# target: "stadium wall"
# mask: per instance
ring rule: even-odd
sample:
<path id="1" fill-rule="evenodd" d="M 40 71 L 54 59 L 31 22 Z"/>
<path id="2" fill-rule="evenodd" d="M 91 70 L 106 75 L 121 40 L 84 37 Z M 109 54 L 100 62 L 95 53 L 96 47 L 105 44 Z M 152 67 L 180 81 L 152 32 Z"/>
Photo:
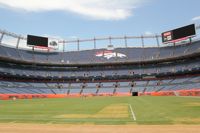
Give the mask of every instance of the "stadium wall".
<path id="1" fill-rule="evenodd" d="M 131 93 L 120 93 L 112 94 L 106 93 L 102 93 L 97 95 L 93 94 L 83 94 L 85 95 L 77 94 L 69 94 L 71 95 L 65 94 L 33 94 L 0 94 L 0 100 L 8 100 L 25 99 L 34 99 L 51 98 L 72 98 L 85 97 L 102 96 L 131 96 Z M 139 96 L 200 96 L 200 89 L 195 89 L 191 90 L 185 90 L 171 91 L 153 92 L 139 93 Z"/>
<path id="2" fill-rule="evenodd" d="M 157 92 L 153 92 L 139 93 L 140 96 L 148 96 L 146 95 L 153 96 L 200 96 L 200 89 L 192 89 L 190 90 L 184 90 L 170 91 L 165 91 Z"/>

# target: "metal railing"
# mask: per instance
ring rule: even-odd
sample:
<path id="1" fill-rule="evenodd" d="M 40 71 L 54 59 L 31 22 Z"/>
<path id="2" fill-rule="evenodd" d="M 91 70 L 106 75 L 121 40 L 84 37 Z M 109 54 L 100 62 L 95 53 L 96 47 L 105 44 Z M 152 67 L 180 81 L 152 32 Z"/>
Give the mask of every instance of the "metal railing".
<path id="1" fill-rule="evenodd" d="M 126 48 L 132 46 L 130 47 L 134 47 L 134 43 L 133 40 L 139 40 L 140 44 L 139 46 L 143 48 L 146 47 L 151 47 L 151 45 L 146 45 L 145 40 L 149 41 L 148 39 L 153 39 L 150 41 L 153 41 L 152 44 L 153 44 L 157 47 L 161 47 L 161 35 L 150 35 L 132 36 L 128 36 L 124 35 L 126 36 L 113 37 L 115 36 L 105 37 L 96 37 L 88 39 L 83 39 L 65 40 L 61 40 L 57 39 L 58 43 L 58 51 L 61 52 L 65 52 L 70 50 L 66 47 L 69 45 L 73 44 L 74 46 L 73 50 L 70 51 L 78 51 L 83 50 L 79 47 L 84 43 L 92 44 L 93 45 L 92 48 L 87 48 L 90 49 L 97 49 L 98 45 L 98 42 L 102 41 L 106 41 L 108 43 L 104 45 L 112 45 L 116 48 L 114 43 L 113 42 L 117 40 L 120 42 L 120 47 L 124 47 Z M 28 39 L 24 36 L 9 32 L 5 30 L 1 30 L 0 28 L 0 44 L 2 44 L 2 40 L 3 40 L 5 36 L 8 36 L 16 39 L 17 40 L 15 44 L 12 44 L 12 46 L 17 48 L 23 48 L 19 46 L 21 41 L 25 41 Z M 200 25 L 197 25 L 195 30 L 199 30 L 200 29 Z M 31 49 L 28 47 L 24 47 L 26 46 L 22 47 L 24 48 Z M 106 46 L 103 48 L 108 47 Z M 194 39 L 195 40 L 197 37 Z M 8 43 L 3 43 L 6 44 Z M 190 41 L 189 39 L 188 41 Z M 122 43 L 123 41 L 123 45 Z M 172 43 L 171 45 L 173 45 Z M 129 44 L 130 43 L 132 44 Z"/>

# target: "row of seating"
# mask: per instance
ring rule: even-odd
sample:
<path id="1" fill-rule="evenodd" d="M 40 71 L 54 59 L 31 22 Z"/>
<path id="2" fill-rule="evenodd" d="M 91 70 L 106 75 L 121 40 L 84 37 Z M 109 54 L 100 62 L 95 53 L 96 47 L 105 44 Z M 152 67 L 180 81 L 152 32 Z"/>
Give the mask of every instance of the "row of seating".
<path id="1" fill-rule="evenodd" d="M 150 92 L 171 91 L 184 90 L 195 89 L 199 89 L 200 83 L 200 76 L 195 76 L 197 77 L 191 77 L 185 78 L 164 80 L 146 81 L 123 82 L 95 83 L 44 83 L 18 82 L 14 82 L 0 81 L 0 94 L 76 94 L 74 93 L 83 94 L 92 94 L 111 93 L 109 94 L 118 93 L 128 93 L 136 91 L 137 92 L 143 92 L 141 93 Z"/>
<path id="2" fill-rule="evenodd" d="M 111 57 L 107 57 L 106 54 L 108 54 L 106 49 L 85 50 L 85 51 L 63 52 L 40 52 L 28 50 L 18 49 L 6 46 L 5 44 L 0 44 L 0 57 L 10 58 L 22 61 L 22 60 L 26 61 L 37 62 L 47 63 L 68 64 L 76 64 L 87 63 L 85 64 L 94 63 L 108 62 L 129 61 L 134 61 L 151 60 L 160 59 L 180 56 L 189 54 L 197 52 L 199 52 L 200 48 L 200 41 L 196 41 L 191 44 L 186 44 L 174 46 L 157 47 L 141 48 L 117 48 L 111 51 L 111 55 L 108 55 Z M 124 56 L 120 56 L 121 53 Z M 97 54 L 102 53 L 99 55 Z"/>
<path id="3" fill-rule="evenodd" d="M 56 77 L 61 78 L 66 77 L 70 78 L 71 77 L 97 77 L 102 76 L 100 77 L 111 76 L 117 76 L 130 75 L 128 76 L 137 75 L 141 75 L 145 74 L 149 75 L 154 74 L 165 73 L 172 72 L 170 73 L 182 72 L 186 71 L 199 70 L 200 68 L 200 61 L 196 62 L 197 61 L 185 64 L 178 64 L 162 66 L 162 67 L 155 66 L 140 68 L 133 68 L 135 67 L 119 70 L 105 70 L 101 69 L 97 70 L 77 70 L 73 71 L 67 70 L 38 70 L 18 68 L 14 67 L 15 68 L 0 66 L 0 73 L 5 75 L 7 74 L 12 75 L 16 75 L 30 77 Z"/>

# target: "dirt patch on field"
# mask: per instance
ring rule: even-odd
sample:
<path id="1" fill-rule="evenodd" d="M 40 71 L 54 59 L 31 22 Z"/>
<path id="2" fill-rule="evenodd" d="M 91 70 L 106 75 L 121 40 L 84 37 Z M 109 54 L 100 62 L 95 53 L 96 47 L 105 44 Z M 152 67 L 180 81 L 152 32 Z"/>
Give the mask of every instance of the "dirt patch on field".
<path id="1" fill-rule="evenodd" d="M 5 124 L 0 124 L 0 132 L 3 133 L 199 133 L 200 131 L 200 126 L 198 125 L 174 125 L 156 126 L 152 126 L 144 125 L 140 126 L 136 125 L 119 125 L 113 126 L 93 125 L 67 125 L 47 124 L 18 124 L 9 123 Z"/>
<path id="2" fill-rule="evenodd" d="M 200 102 L 193 102 L 191 103 L 187 103 L 186 107 L 187 106 L 193 106 L 200 107 Z"/>
<path id="3" fill-rule="evenodd" d="M 116 105 L 111 105 L 106 107 L 98 112 L 97 114 L 93 115 L 92 114 L 92 118 L 128 118 L 129 116 L 128 105 L 124 104 L 114 104 Z"/>
<path id="4" fill-rule="evenodd" d="M 125 118 L 129 118 L 129 112 L 128 105 L 126 104 L 112 104 L 114 105 L 107 106 L 95 114 L 66 114 L 57 116 L 54 118 L 66 118 L 64 119 L 71 118 L 77 119 L 92 118 L 100 118 L 104 119 L 108 118 L 113 119 Z"/>

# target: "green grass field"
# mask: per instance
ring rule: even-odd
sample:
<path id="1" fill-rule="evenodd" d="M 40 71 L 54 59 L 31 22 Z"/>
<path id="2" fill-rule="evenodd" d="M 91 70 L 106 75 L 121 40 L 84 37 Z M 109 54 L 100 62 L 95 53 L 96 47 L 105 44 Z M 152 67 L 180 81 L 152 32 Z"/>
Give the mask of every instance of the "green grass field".
<path id="1" fill-rule="evenodd" d="M 55 99 L 41 99 L 27 100 L 5 101 L 0 101 L 0 122 L 3 123 L 13 122 L 14 123 L 58 123 L 81 124 L 107 124 L 105 125 L 114 124 L 114 125 L 121 124 L 140 124 L 145 125 L 154 124 L 158 125 L 165 124 L 200 124 L 200 98 L 190 97 L 93 97 L 89 98 L 77 98 Z M 131 110 L 131 106 L 136 118 L 134 121 Z"/>

